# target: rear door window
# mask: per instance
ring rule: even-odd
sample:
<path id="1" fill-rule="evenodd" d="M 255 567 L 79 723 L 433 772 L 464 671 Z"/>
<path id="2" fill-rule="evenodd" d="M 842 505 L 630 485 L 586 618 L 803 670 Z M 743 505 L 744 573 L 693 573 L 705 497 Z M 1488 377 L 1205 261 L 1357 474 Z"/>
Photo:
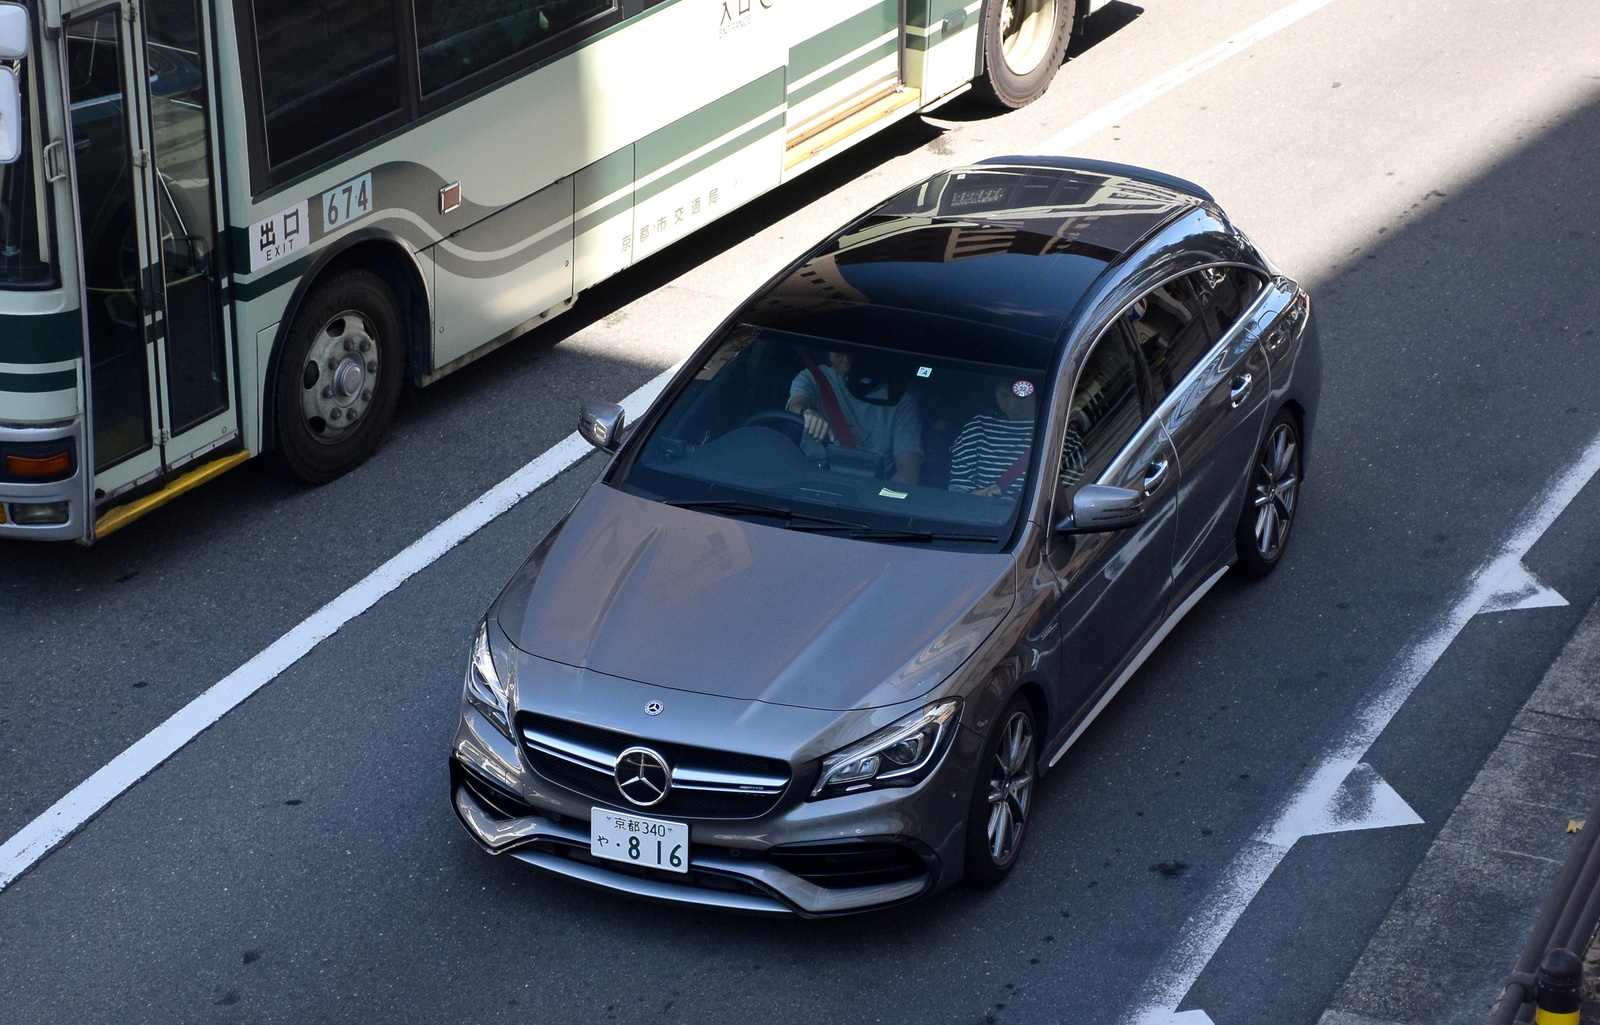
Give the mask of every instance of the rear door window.
<path id="1" fill-rule="evenodd" d="M 1135 303 L 1124 316 L 1136 338 L 1139 349 L 1148 368 L 1157 401 L 1174 389 L 1207 352 L 1216 336 L 1206 314 L 1212 298 L 1197 272 L 1174 280 L 1152 291 Z"/>
<path id="2" fill-rule="evenodd" d="M 1141 355 L 1148 368 L 1154 397 L 1157 402 L 1176 387 L 1213 346 L 1253 304 L 1264 284 L 1262 277 L 1244 268 L 1216 266 L 1201 269 L 1153 290 L 1131 307 L 1123 320 L 1134 335 Z"/>

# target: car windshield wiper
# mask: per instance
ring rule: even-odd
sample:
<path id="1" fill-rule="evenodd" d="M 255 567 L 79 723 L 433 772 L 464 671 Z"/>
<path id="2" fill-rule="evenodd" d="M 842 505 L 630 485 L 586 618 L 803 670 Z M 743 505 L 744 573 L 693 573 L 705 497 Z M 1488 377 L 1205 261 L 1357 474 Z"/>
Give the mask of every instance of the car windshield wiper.
<path id="1" fill-rule="evenodd" d="M 832 530 L 867 531 L 868 524 L 829 517 L 797 513 L 790 509 L 731 500 L 694 500 L 684 501 L 674 500 L 663 503 L 670 506 L 728 515 L 747 515 L 771 517 L 780 520 L 791 529 L 815 531 Z"/>
<path id="2" fill-rule="evenodd" d="M 949 533 L 903 530 L 862 530 L 847 535 L 850 539 L 894 543 L 902 542 L 925 543 L 949 541 L 997 544 L 1000 539 L 995 536 L 960 533 Z"/>

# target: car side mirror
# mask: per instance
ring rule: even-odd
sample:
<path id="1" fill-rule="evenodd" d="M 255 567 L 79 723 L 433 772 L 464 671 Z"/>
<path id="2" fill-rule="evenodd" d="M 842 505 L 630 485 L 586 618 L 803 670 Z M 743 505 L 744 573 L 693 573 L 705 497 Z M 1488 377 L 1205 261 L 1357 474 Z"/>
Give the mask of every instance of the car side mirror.
<path id="1" fill-rule="evenodd" d="M 625 427 L 625 413 L 622 407 L 614 403 L 592 401 L 582 404 L 577 432 L 595 448 L 609 452 L 615 452 L 619 446 L 621 435 Z"/>
<path id="2" fill-rule="evenodd" d="M 1140 524 L 1144 517 L 1144 496 L 1137 490 L 1101 485 L 1084 485 L 1073 494 L 1071 515 L 1062 518 L 1055 527 L 1058 532 L 1075 534 L 1113 531 Z"/>

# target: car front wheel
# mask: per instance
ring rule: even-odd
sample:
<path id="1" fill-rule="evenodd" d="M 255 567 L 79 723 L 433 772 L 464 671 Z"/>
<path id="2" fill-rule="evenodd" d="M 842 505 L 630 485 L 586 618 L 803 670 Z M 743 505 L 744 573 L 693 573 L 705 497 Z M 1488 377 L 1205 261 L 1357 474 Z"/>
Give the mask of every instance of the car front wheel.
<path id="1" fill-rule="evenodd" d="M 1025 839 L 1038 763 L 1036 720 L 1030 701 L 1019 695 L 1007 705 L 985 745 L 969 811 L 966 844 L 966 878 L 976 886 L 992 886 L 1004 879 L 1014 865 Z"/>

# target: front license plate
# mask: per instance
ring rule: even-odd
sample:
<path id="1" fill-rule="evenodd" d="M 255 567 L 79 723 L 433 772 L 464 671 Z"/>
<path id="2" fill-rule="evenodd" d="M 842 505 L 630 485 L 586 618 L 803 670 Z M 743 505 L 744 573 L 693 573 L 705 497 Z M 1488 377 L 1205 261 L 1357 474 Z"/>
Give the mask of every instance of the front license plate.
<path id="1" fill-rule="evenodd" d="M 647 818 L 593 807 L 591 818 L 591 853 L 597 857 L 683 873 L 688 872 L 689 852 L 689 828 L 687 824 Z"/>

